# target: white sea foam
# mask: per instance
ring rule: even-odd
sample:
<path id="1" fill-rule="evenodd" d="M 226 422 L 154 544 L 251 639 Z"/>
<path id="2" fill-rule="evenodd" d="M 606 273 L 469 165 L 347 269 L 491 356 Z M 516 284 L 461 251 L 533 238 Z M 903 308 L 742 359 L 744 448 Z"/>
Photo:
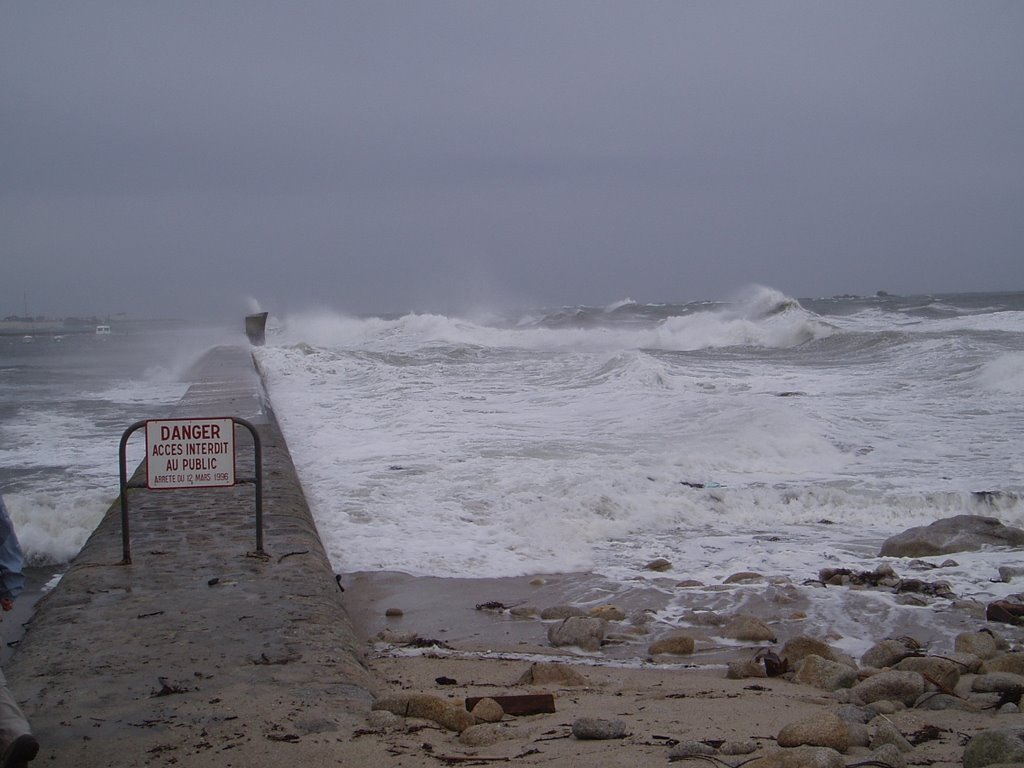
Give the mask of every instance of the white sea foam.
<path id="1" fill-rule="evenodd" d="M 977 373 L 977 379 L 981 388 L 988 391 L 1013 395 L 1019 395 L 1024 394 L 1024 352 L 1016 352 L 1003 355 L 983 365 Z"/>
<path id="2" fill-rule="evenodd" d="M 330 555 L 338 570 L 398 570 L 422 576 L 502 576 L 588 570 L 624 586 L 645 583 L 658 590 L 665 577 L 642 569 L 655 556 L 674 562 L 669 579 L 695 578 L 717 588 L 729 573 L 746 570 L 810 580 L 825 565 L 871 570 L 885 536 L 961 512 L 996 515 L 1009 524 L 1024 525 L 1018 453 L 1011 448 L 1024 419 L 1014 386 L 1021 364 L 1018 352 L 994 352 L 1001 337 L 977 335 L 1006 329 L 1014 318 L 912 316 L 873 306 L 822 316 L 769 289 L 756 289 L 736 302 L 699 308 L 645 307 L 628 301 L 595 311 L 578 308 L 492 326 L 434 314 L 365 320 L 325 314 L 285 319 L 281 344 L 258 351 L 268 386 Z M 842 625 L 848 608 L 871 617 L 879 634 L 899 626 L 907 614 L 890 597 L 808 597 L 812 614 Z M 998 563 L 1024 562 L 1024 557 L 1002 553 L 969 555 L 941 575 L 963 593 L 992 598 L 1012 589 L 985 581 Z M 661 618 L 678 622 L 695 594 L 705 607 L 716 602 L 715 590 L 678 595 L 669 589 Z"/>
<path id="3" fill-rule="evenodd" d="M 490 568 L 505 573 L 597 566 L 591 542 L 651 529 L 663 518 L 684 514 L 688 524 L 708 524 L 726 513 L 730 521 L 758 527 L 830 516 L 856 524 L 888 522 L 895 528 L 930 517 L 937 505 L 931 493 L 948 494 L 948 509 L 956 509 L 978 481 L 1005 481 L 1005 464 L 955 479 L 942 471 L 972 464 L 969 458 L 935 451 L 936 433 L 950 446 L 976 443 L 965 426 L 931 411 L 934 384 L 922 379 L 923 393 L 908 393 L 904 371 L 947 353 L 923 347 L 881 370 L 766 365 L 666 356 L 682 333 L 699 338 L 701 346 L 727 346 L 757 337 L 769 348 L 780 346 L 771 323 L 801 309 L 775 300 L 753 314 L 768 315 L 759 322 L 736 316 L 673 317 L 661 327 L 642 330 L 485 328 L 442 316 L 411 316 L 390 321 L 321 317 L 313 323 L 288 323 L 292 337 L 313 338 L 324 347 L 265 348 L 260 353 L 274 401 L 315 498 L 323 496 L 322 526 L 337 533 L 338 557 L 357 558 L 351 568 L 390 566 L 421 573 L 467 574 L 480 566 L 461 552 L 468 541 L 491 540 L 500 553 L 487 552 Z M 433 540 L 422 531 L 411 537 L 411 551 L 353 546 L 349 518 L 358 518 L 371 539 L 377 524 L 397 532 L 421 515 L 439 532 Z M 728 485 L 720 500 L 702 508 L 688 503 L 671 485 L 680 481 Z M 518 530 L 535 532 L 540 524 L 559 540 L 557 552 L 545 552 Z M 646 343 L 656 334 L 669 335 L 675 342 Z M 737 322 L 756 330 L 733 332 Z M 305 439 L 316 445 L 314 453 L 306 454 Z M 776 397 L 795 390 L 803 396 Z"/>
<path id="4" fill-rule="evenodd" d="M 77 554 L 112 502 L 109 490 L 84 483 L 66 482 L 33 492 L 5 494 L 5 501 L 27 560 L 31 563 L 65 563 Z M 116 494 L 117 480 L 115 475 L 113 486 Z"/>

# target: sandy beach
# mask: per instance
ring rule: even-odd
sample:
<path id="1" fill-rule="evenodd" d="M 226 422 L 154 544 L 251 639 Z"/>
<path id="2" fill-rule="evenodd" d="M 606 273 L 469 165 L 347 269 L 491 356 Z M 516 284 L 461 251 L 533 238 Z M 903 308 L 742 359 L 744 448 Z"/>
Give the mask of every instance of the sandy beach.
<path id="1" fill-rule="evenodd" d="M 646 651 L 659 630 L 654 626 L 631 643 L 613 643 L 593 652 L 551 645 L 545 634 L 554 621 L 512 617 L 506 609 L 475 607 L 485 602 L 519 602 L 531 593 L 538 598 L 567 596 L 580 581 L 570 576 L 531 579 L 453 580 L 364 573 L 345 576 L 345 603 L 366 643 L 367 663 L 379 684 L 377 703 L 427 694 L 463 710 L 467 698 L 552 694 L 555 712 L 503 717 L 499 723 L 476 725 L 460 734 L 428 719 L 375 711 L 338 738 L 338 757 L 370 765 L 421 766 L 507 762 L 518 765 L 577 765 L 632 766 L 670 761 L 735 767 L 777 752 L 779 733 L 792 724 L 841 710 L 850 691 L 833 692 L 793 681 L 792 676 L 728 678 L 728 663 L 754 661 L 760 649 L 782 650 L 784 637 L 822 636 L 798 620 L 770 622 L 780 638 L 778 643 L 699 642 L 695 654 L 650 656 Z M 984 730 L 1022 725 L 1021 714 L 995 714 L 971 688 L 976 675 L 963 674 L 955 691 L 977 711 L 954 710 L 934 711 L 876 702 L 877 716 L 851 731 L 851 739 L 867 742 L 843 750 L 840 764 L 819 755 L 800 765 L 899 765 L 962 766 L 964 747 L 971 736 Z M 579 739 L 572 731 L 581 718 L 593 718 L 617 724 L 622 735 L 606 739 Z M 535 664 L 580 675 L 575 681 L 521 682 Z M 904 739 L 898 761 L 891 753 L 874 753 L 891 730 L 891 725 Z M 935 643 L 924 654 L 954 655 L 954 638 L 944 648 Z M 996 629 L 1008 642 L 1016 643 L 1016 628 Z M 685 756 L 698 741 L 709 754 Z M 629 621 L 612 622 L 628 632 Z"/>

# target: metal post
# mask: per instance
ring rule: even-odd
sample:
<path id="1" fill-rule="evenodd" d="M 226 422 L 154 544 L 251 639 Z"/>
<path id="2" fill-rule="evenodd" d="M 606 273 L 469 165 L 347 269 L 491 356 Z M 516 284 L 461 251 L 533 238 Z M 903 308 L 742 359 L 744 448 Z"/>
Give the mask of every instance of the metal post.
<path id="1" fill-rule="evenodd" d="M 120 502 L 122 537 L 122 548 L 123 554 L 122 565 L 131 565 L 131 560 L 127 494 L 126 444 L 129 438 L 136 430 L 145 426 L 147 420 L 140 420 L 131 425 L 122 435 L 119 446 Z"/>
<path id="2" fill-rule="evenodd" d="M 256 554 L 265 555 L 263 544 L 263 514 L 262 491 L 263 480 L 262 471 L 262 450 L 261 439 L 256 427 L 248 421 L 239 417 L 231 417 L 234 423 L 245 427 L 250 433 L 253 439 L 254 446 L 255 492 L 256 522 Z"/>

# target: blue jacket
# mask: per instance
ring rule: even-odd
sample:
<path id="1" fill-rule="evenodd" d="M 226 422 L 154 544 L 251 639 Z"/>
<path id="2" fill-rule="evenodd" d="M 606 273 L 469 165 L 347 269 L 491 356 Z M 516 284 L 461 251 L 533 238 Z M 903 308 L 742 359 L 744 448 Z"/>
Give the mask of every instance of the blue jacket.
<path id="1" fill-rule="evenodd" d="M 0 495 L 0 599 L 7 598 L 14 599 L 22 592 L 25 581 L 22 571 L 24 564 L 24 557 L 12 523 L 2 497 Z"/>

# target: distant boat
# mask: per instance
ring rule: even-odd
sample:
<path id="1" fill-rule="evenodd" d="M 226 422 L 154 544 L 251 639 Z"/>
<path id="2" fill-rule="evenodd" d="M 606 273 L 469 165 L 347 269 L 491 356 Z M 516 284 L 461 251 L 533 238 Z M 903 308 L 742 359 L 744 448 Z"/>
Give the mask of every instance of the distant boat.
<path id="1" fill-rule="evenodd" d="M 59 342 L 63 342 L 64 338 L 62 335 L 57 335 L 53 336 L 53 341 L 59 343 Z"/>
<path id="2" fill-rule="evenodd" d="M 108 325 L 97 325 L 95 331 L 96 335 L 111 335 L 111 327 Z"/>
<path id="3" fill-rule="evenodd" d="M 34 341 L 34 337 L 31 335 L 26 335 L 22 337 L 22 342 L 27 344 L 35 342 Z"/>

